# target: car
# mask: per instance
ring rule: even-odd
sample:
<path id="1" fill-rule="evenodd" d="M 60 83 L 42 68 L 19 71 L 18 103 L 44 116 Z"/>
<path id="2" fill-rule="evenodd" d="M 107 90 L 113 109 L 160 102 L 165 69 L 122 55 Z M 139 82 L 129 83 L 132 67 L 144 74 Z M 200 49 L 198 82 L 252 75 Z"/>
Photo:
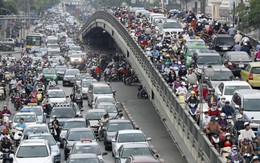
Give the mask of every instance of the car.
<path id="1" fill-rule="evenodd" d="M 176 20 L 172 19 L 166 19 L 166 21 L 167 22 L 163 23 L 162 28 L 162 33 L 165 37 L 165 33 L 168 32 L 169 32 L 169 34 L 173 36 L 174 33 L 182 33 L 183 31 L 182 25 Z"/>
<path id="2" fill-rule="evenodd" d="M 186 45 L 192 44 L 197 45 L 205 45 L 206 47 L 206 44 L 204 40 L 202 39 L 196 39 L 188 38 L 190 39 L 186 39 L 185 42 Z"/>
<path id="3" fill-rule="evenodd" d="M 58 65 L 55 67 L 56 73 L 57 71 L 58 80 L 63 80 L 64 74 L 67 69 L 67 66 L 65 65 Z"/>
<path id="4" fill-rule="evenodd" d="M 30 106 L 26 105 L 28 106 L 23 106 L 23 108 L 19 111 L 22 112 L 34 112 L 36 115 L 39 122 L 45 122 L 46 120 L 46 113 L 44 113 L 42 106 L 36 105 L 28 105 Z"/>
<path id="5" fill-rule="evenodd" d="M 209 45 L 209 48 L 213 50 L 220 51 L 231 51 L 235 45 L 235 41 L 234 38 L 227 34 L 216 34 L 218 35 L 213 35 L 211 39 L 212 39 L 212 41 Z"/>
<path id="6" fill-rule="evenodd" d="M 58 47 L 57 46 L 57 44 L 53 44 L 49 45 L 47 43 L 48 51 L 48 57 L 52 58 L 59 57 L 61 56 L 61 52 L 58 44 Z M 57 48 L 55 48 L 56 46 Z"/>
<path id="7" fill-rule="evenodd" d="M 68 157 L 69 153 L 72 148 L 73 144 L 77 142 L 80 142 L 85 139 L 93 141 L 96 141 L 96 137 L 92 129 L 90 128 L 71 128 L 73 129 L 69 129 L 64 139 L 64 151 L 65 161 Z"/>
<path id="8" fill-rule="evenodd" d="M 240 72 L 241 80 L 246 81 L 253 87 L 259 87 L 260 85 L 260 62 L 252 62 L 250 63 Z"/>
<path id="9" fill-rule="evenodd" d="M 24 129 L 23 134 L 21 140 L 28 139 L 28 137 L 30 134 L 43 133 L 50 133 L 48 126 L 44 123 L 40 124 L 32 124 L 26 125 L 26 127 Z"/>
<path id="10" fill-rule="evenodd" d="M 14 163 L 36 163 L 34 162 L 41 163 L 53 163 L 54 157 L 54 155 L 52 154 L 50 146 L 47 140 L 37 139 L 29 139 L 31 140 L 26 140 L 22 141 L 17 149 L 15 154 L 13 160 Z"/>
<path id="11" fill-rule="evenodd" d="M 72 65 L 76 65 L 81 63 L 83 60 L 82 55 L 77 53 L 71 53 L 73 54 L 69 56 L 70 60 L 70 64 Z"/>
<path id="12" fill-rule="evenodd" d="M 239 89 L 235 91 L 232 97 L 231 104 L 232 107 L 233 105 L 233 108 L 243 108 L 244 112 L 244 114 L 246 114 L 250 120 L 251 120 L 250 125 L 253 131 L 257 132 L 258 128 L 259 126 L 260 128 L 260 108 L 259 104 L 260 96 L 260 90 L 252 89 Z"/>
<path id="13" fill-rule="evenodd" d="M 125 144 L 121 145 L 119 149 L 118 150 L 117 155 L 115 157 L 115 162 L 118 163 L 125 163 L 127 159 L 130 155 L 136 156 L 154 156 L 156 154 L 147 143 L 128 143 L 130 144 Z"/>
<path id="14" fill-rule="evenodd" d="M 214 74 L 208 81 L 209 86 L 213 88 L 214 88 L 222 81 L 230 81 L 235 80 L 235 77 L 231 71 L 232 70 L 230 70 L 224 66 L 213 66 L 214 70 Z"/>
<path id="15" fill-rule="evenodd" d="M 194 42 L 187 44 L 184 46 L 184 51 L 183 49 L 186 62 L 186 65 L 189 66 L 190 66 L 191 60 L 192 62 L 192 57 L 195 50 L 200 49 L 208 49 L 208 46 L 204 45 L 206 44 L 193 43 Z M 195 38 L 194 40 L 196 40 Z"/>
<path id="16" fill-rule="evenodd" d="M 162 159 L 160 159 L 158 154 L 155 154 L 155 156 L 145 156 L 131 155 L 127 158 L 125 163 L 141 163 L 139 162 L 144 163 L 162 163 L 166 162 Z"/>
<path id="17" fill-rule="evenodd" d="M 223 64 L 222 59 L 219 53 L 214 50 L 202 49 L 198 49 L 194 51 L 191 63 L 189 64 L 194 65 L 194 66 L 196 70 L 195 70 L 197 74 L 201 74 L 203 70 L 202 70 L 205 65 L 209 64 L 213 66 L 215 65 L 222 66 Z"/>
<path id="18" fill-rule="evenodd" d="M 126 144 L 143 143 L 147 143 L 149 146 L 148 141 L 152 140 L 150 139 L 152 138 L 147 138 L 141 130 L 119 130 L 116 134 L 114 138 L 112 140 L 112 154 L 113 156 L 118 155 L 118 151 L 121 146 L 121 145 Z"/>
<path id="19" fill-rule="evenodd" d="M 102 102 L 108 102 L 114 104 L 119 104 L 119 102 L 116 102 L 115 98 L 113 97 L 115 96 L 107 96 L 100 95 L 96 96 L 96 97 L 92 104 L 92 107 L 95 108 L 95 104 L 96 105 Z"/>
<path id="20" fill-rule="evenodd" d="M 49 133 L 35 133 L 37 134 L 32 134 L 28 135 L 28 140 L 33 139 L 31 140 L 38 139 L 42 139 L 47 140 L 51 148 L 52 155 L 54 156 L 54 163 L 60 163 L 61 161 L 61 155 L 59 147 L 59 142 L 56 142 L 53 136 L 54 135 L 52 135 Z"/>
<path id="21" fill-rule="evenodd" d="M 112 90 L 111 86 L 106 83 L 100 82 L 94 82 L 96 83 L 91 83 L 88 90 L 88 97 L 87 99 L 89 107 L 90 105 L 91 107 L 93 103 L 97 96 L 101 96 L 101 95 L 105 96 L 109 96 L 113 97 L 115 95 L 115 91 Z"/>
<path id="22" fill-rule="evenodd" d="M 103 155 L 107 155 L 107 152 L 102 152 L 100 147 L 98 143 L 94 141 L 95 142 L 91 141 L 93 140 L 87 141 L 82 140 L 81 142 L 77 142 L 73 144 L 70 154 L 87 154 L 91 153 L 96 154 L 101 162 L 104 162 Z"/>
<path id="23" fill-rule="evenodd" d="M 75 83 L 79 86 L 81 86 L 81 81 L 84 79 L 91 79 L 93 78 L 89 75 L 91 74 L 85 73 L 79 73 L 81 74 L 77 74 L 75 79 Z"/>
<path id="24" fill-rule="evenodd" d="M 247 82 L 243 81 L 223 81 L 219 83 L 215 88 L 215 95 L 219 98 L 224 98 L 229 101 L 231 101 L 233 94 L 236 91 L 234 90 L 243 89 L 252 89 L 252 88 Z"/>
<path id="25" fill-rule="evenodd" d="M 113 119 L 109 121 L 107 125 L 103 127 L 104 135 L 104 140 L 105 150 L 112 148 L 112 140 L 115 136 L 117 132 L 117 131 L 122 130 L 136 129 L 136 128 L 130 120 L 124 119 Z"/>
<path id="26" fill-rule="evenodd" d="M 87 128 L 88 126 L 85 119 L 83 118 L 71 118 L 69 119 L 65 122 L 64 123 L 60 133 L 60 139 L 61 143 L 60 146 L 62 149 L 64 144 L 63 139 L 64 139 L 66 135 L 68 130 L 72 128 Z"/>
<path id="27" fill-rule="evenodd" d="M 89 109 L 86 114 L 86 118 L 85 116 L 86 121 L 93 130 L 96 135 L 98 135 L 98 130 L 100 126 L 99 123 L 99 119 L 100 121 L 102 117 L 106 114 L 107 114 L 106 110 L 104 109 Z"/>
<path id="28" fill-rule="evenodd" d="M 81 73 L 80 72 L 78 69 L 67 69 L 65 72 L 63 80 L 63 86 L 74 85 L 75 80 L 74 80 L 77 74 Z"/>
<path id="29" fill-rule="evenodd" d="M 47 93 L 47 94 L 49 98 L 49 103 L 53 104 L 62 103 L 67 103 L 67 97 L 69 96 L 66 96 L 64 91 L 61 89 L 49 89 Z"/>
<path id="30" fill-rule="evenodd" d="M 54 68 L 44 68 L 42 71 L 42 72 L 44 76 L 47 80 L 48 81 L 50 81 L 52 78 L 56 83 L 57 84 L 58 83 L 58 79 L 56 71 Z"/>
<path id="31" fill-rule="evenodd" d="M 68 158 L 65 163 L 84 163 L 88 162 L 95 163 L 102 163 L 102 160 L 101 162 L 96 154 L 71 154 Z"/>
<path id="32" fill-rule="evenodd" d="M 12 123 L 12 126 L 15 127 L 19 122 L 20 118 L 23 118 L 24 120 L 24 122 L 26 125 L 31 124 L 36 124 L 38 121 L 36 114 L 33 112 L 17 112 L 14 116 Z"/>
<path id="33" fill-rule="evenodd" d="M 119 110 L 117 105 L 109 102 L 101 102 L 95 105 L 95 109 L 105 109 L 106 111 L 112 119 L 115 119 L 119 112 L 122 112 L 122 110 Z"/>
<path id="34" fill-rule="evenodd" d="M 240 71 L 246 67 L 251 60 L 249 54 L 248 56 L 247 52 L 241 51 L 227 51 L 223 56 L 223 61 L 224 65 L 232 71 L 235 76 L 240 76 Z"/>
<path id="35" fill-rule="evenodd" d="M 83 98 L 87 99 L 87 95 L 89 86 L 92 82 L 97 82 L 97 80 L 93 78 L 88 78 L 86 79 L 82 79 L 81 84 L 81 92 L 83 96 Z"/>

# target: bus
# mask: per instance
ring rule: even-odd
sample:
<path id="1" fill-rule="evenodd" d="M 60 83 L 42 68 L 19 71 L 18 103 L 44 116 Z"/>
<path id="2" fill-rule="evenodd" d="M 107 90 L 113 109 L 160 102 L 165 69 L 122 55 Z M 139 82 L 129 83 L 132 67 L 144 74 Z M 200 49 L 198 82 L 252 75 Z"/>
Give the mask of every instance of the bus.
<path id="1" fill-rule="evenodd" d="M 30 49 L 34 48 L 39 48 L 44 47 L 45 43 L 45 35 L 40 33 L 32 33 L 34 34 L 30 34 L 26 36 L 26 42 L 25 40 L 26 47 L 25 45 L 26 51 L 32 50 Z"/>

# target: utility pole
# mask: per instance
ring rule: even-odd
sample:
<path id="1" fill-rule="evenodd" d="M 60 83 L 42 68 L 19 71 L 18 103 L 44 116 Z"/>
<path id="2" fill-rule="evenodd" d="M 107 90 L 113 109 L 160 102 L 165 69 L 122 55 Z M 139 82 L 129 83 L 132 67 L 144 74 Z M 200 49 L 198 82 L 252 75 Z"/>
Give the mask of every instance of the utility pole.
<path id="1" fill-rule="evenodd" d="M 201 14 L 202 12 L 205 16 L 206 4 L 206 0 L 201 0 Z"/>

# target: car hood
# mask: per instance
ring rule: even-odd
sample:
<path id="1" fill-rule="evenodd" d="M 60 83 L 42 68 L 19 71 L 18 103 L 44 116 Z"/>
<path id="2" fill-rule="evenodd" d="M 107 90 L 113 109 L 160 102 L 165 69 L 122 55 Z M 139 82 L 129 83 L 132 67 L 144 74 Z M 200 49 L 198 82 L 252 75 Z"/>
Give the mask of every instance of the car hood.
<path id="1" fill-rule="evenodd" d="M 90 126 L 99 126 L 98 121 L 99 120 L 89 120 L 90 124 Z"/>
<path id="2" fill-rule="evenodd" d="M 52 153 L 53 153 L 57 154 L 55 155 L 60 154 L 60 150 L 58 146 L 56 145 L 52 145 L 51 147 Z"/>
<path id="3" fill-rule="evenodd" d="M 56 76 L 56 74 L 45 74 L 43 75 L 47 78 L 55 78 Z"/>
<path id="4" fill-rule="evenodd" d="M 110 137 L 115 137 L 116 133 L 117 132 L 107 132 L 107 136 Z"/>
<path id="5" fill-rule="evenodd" d="M 220 81 L 211 81 L 212 87 L 215 88 L 216 88 L 216 86 L 220 83 L 222 82 Z"/>
<path id="6" fill-rule="evenodd" d="M 66 101 L 66 98 L 49 98 L 49 102 L 52 103 L 66 103 L 67 99 Z"/>
<path id="7" fill-rule="evenodd" d="M 82 87 L 82 93 L 87 93 L 88 91 L 88 87 Z"/>
<path id="8" fill-rule="evenodd" d="M 42 157 L 38 158 L 15 158 L 14 161 L 16 163 L 37 163 L 35 162 L 40 163 L 51 163 L 52 161 L 50 157 Z"/>
<path id="9" fill-rule="evenodd" d="M 112 119 L 116 117 L 117 115 L 117 113 L 109 113 L 109 115 Z"/>
<path id="10" fill-rule="evenodd" d="M 75 78 L 75 75 L 66 75 L 63 77 L 68 78 Z"/>

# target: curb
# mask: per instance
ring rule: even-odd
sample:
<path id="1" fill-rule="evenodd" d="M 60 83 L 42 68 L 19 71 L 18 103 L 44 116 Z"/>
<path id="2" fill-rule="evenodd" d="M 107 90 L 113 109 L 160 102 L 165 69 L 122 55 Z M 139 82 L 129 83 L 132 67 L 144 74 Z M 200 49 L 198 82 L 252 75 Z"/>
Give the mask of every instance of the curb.
<path id="1" fill-rule="evenodd" d="M 130 121 L 134 124 L 135 128 L 138 128 L 136 129 L 140 130 L 139 126 L 137 124 L 130 113 L 126 106 L 124 102 L 121 102 L 122 108 L 125 112 L 127 117 L 128 117 Z M 158 154 L 159 158 L 158 156 L 160 163 L 165 163 L 165 160 L 161 157 L 160 156 L 154 146 L 149 142 L 150 147 L 154 152 L 154 153 Z"/>

